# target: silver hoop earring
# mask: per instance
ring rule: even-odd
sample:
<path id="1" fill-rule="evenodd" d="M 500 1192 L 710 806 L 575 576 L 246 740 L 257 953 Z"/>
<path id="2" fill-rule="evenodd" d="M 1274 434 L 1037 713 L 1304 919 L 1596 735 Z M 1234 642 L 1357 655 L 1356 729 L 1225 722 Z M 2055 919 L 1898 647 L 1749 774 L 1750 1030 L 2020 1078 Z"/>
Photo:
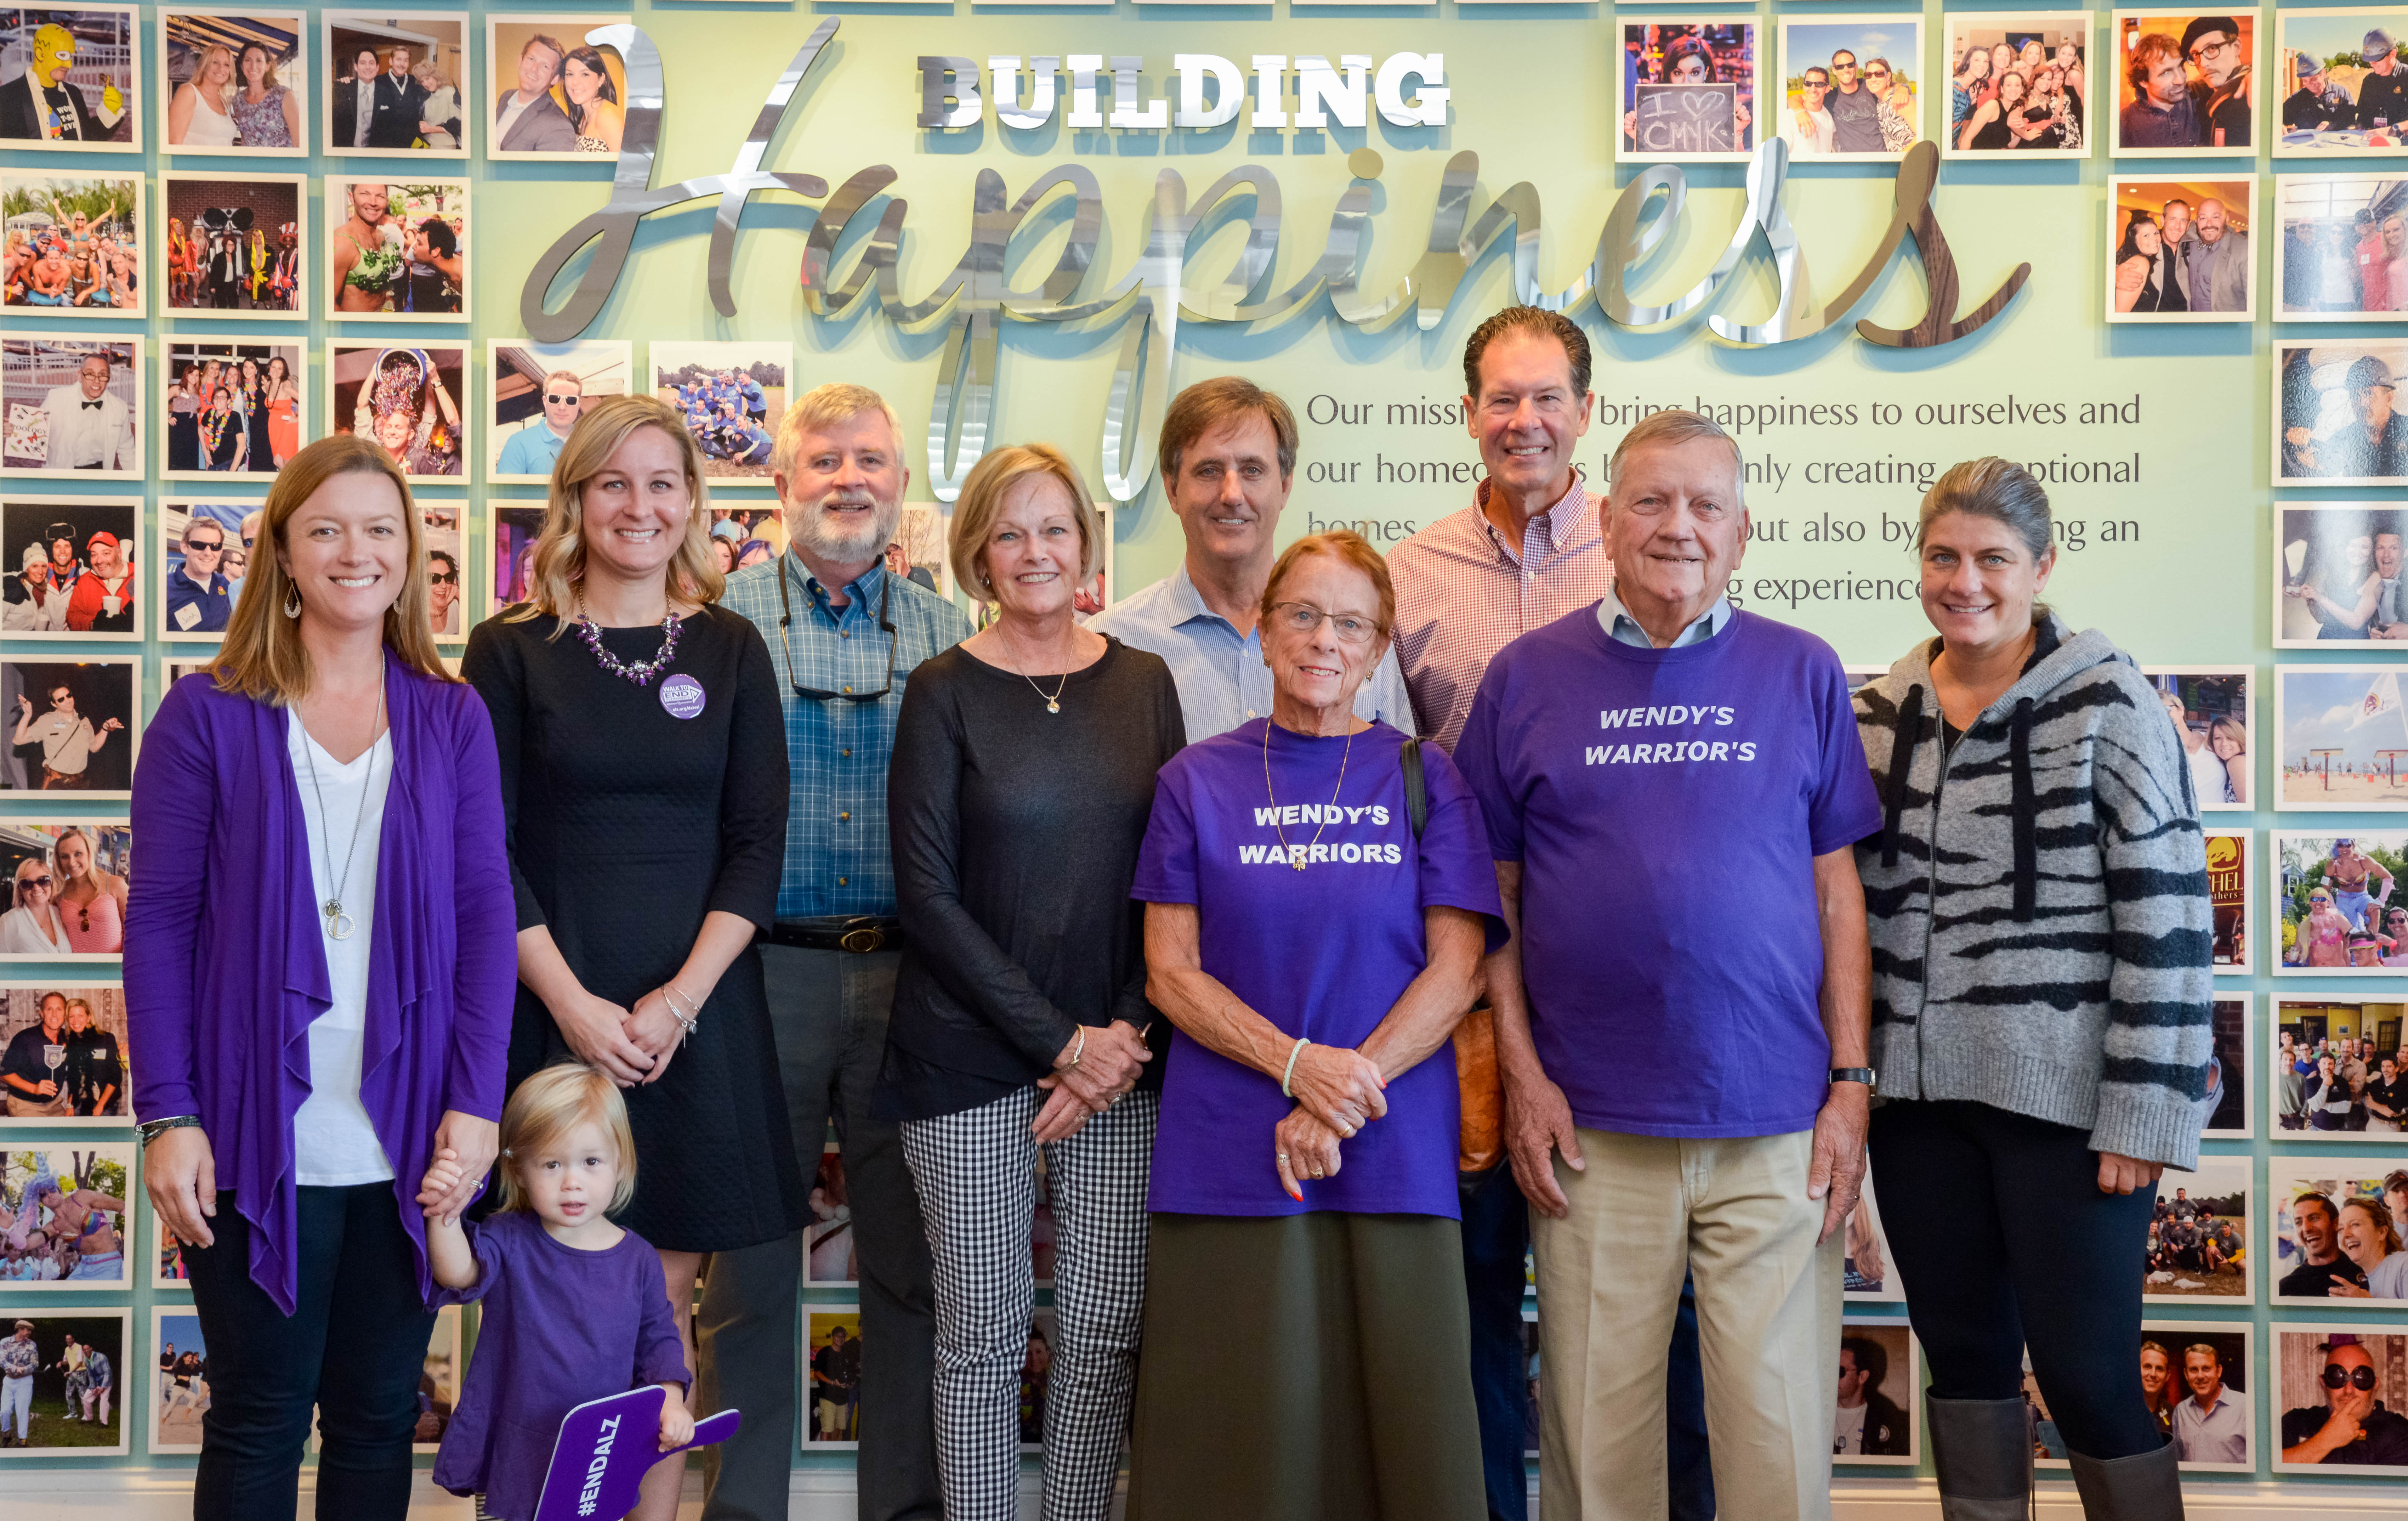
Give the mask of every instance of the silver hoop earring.
<path id="1" fill-rule="evenodd" d="M 296 586 L 288 588 L 288 593 L 283 605 L 284 615 L 289 619 L 297 619 L 300 613 L 302 605 Z"/>

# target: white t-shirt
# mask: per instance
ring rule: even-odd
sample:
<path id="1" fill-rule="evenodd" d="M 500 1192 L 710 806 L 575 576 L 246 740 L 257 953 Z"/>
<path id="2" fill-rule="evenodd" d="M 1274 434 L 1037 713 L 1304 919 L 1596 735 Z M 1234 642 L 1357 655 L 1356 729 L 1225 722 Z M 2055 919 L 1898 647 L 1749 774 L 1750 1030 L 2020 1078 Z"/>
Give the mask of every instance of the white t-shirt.
<path id="1" fill-rule="evenodd" d="M 2234 802 L 2229 794 L 2229 772 L 2223 759 L 2214 753 L 2212 747 L 2202 744 L 2200 749 L 2186 753 L 2199 805 L 2203 807 Z"/>
<path id="2" fill-rule="evenodd" d="M 1835 1413 L 1833 1453 L 1837 1455 L 1860 1455 L 1863 1450 L 1864 1428 L 1870 1405 L 1861 1403 L 1855 1408 L 1838 1407 Z"/>
<path id="3" fill-rule="evenodd" d="M 304 1186 L 348 1186 L 391 1180 L 395 1175 L 359 1097 L 363 1063 L 366 1008 L 380 825 L 394 761 L 390 732 L 348 766 L 339 765 L 307 734 L 298 718 L 288 710 L 288 751 L 295 771 L 308 839 L 313 905 L 338 897 L 354 928 L 340 941 L 323 934 L 324 915 L 319 914 L 333 1004 L 308 1027 L 311 1092 L 294 1116 L 295 1182 Z M 342 870 L 356 819 L 358 843 L 346 881 L 338 889 L 331 875 Z"/>

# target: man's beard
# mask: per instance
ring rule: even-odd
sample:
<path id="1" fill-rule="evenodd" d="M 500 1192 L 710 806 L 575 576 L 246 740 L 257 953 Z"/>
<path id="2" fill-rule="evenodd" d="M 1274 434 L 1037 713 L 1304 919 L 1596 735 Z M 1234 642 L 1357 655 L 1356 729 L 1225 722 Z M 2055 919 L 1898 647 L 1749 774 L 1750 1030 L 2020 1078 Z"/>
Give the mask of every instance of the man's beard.
<path id="1" fill-rule="evenodd" d="M 825 496 L 807 506 L 788 508 L 789 536 L 812 556 L 836 563 L 849 563 L 877 558 L 893 540 L 899 526 L 901 503 L 874 503 L 867 528 L 848 533 L 829 522 L 824 512 L 828 500 Z"/>

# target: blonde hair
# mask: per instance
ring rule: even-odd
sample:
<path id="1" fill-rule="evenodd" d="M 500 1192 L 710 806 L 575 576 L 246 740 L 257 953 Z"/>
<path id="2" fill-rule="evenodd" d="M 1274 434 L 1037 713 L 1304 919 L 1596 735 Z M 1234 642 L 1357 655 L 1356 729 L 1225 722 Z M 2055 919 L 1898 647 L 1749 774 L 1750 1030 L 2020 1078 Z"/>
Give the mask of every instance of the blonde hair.
<path id="1" fill-rule="evenodd" d="M 899 462 L 905 442 L 898 416 L 880 394 L 867 387 L 845 382 L 827 382 L 794 399 L 781 418 L 769 465 L 774 475 L 791 475 L 802 434 L 844 422 L 873 409 L 885 417 L 893 435 Z"/>
<path id="2" fill-rule="evenodd" d="M 437 681 L 457 682 L 437 655 L 428 616 L 423 531 L 403 471 L 372 438 L 336 434 L 305 446 L 278 471 L 269 492 L 244 584 L 217 658 L 207 667 L 219 690 L 283 707 L 308 694 L 315 679 L 309 656 L 300 639 L 298 619 L 285 615 L 285 602 L 297 589 L 275 550 L 282 543 L 290 519 L 321 489 L 338 477 L 377 473 L 390 481 L 399 496 L 408 548 L 401 592 L 384 616 L 383 643 L 409 670 Z"/>
<path id="3" fill-rule="evenodd" d="M 1047 475 L 1061 482 L 1070 495 L 1081 542 L 1078 585 L 1084 586 L 1101 566 L 1103 524 L 1088 492 L 1069 459 L 1050 444 L 1039 443 L 1001 448 L 983 455 L 965 481 L 953 515 L 949 555 L 957 581 L 977 599 L 987 603 L 996 600 L 982 564 L 986 542 L 1010 488 L 1025 476 Z"/>
<path id="4" fill-rule="evenodd" d="M 212 58 L 221 53 L 225 56 L 228 67 L 228 83 L 240 85 L 238 59 L 234 50 L 222 42 L 212 42 L 204 46 L 194 66 L 191 81 L 196 86 L 208 75 Z"/>
<path id="5" fill-rule="evenodd" d="M 668 567 L 668 595 L 695 606 L 715 603 L 725 585 L 710 548 L 709 492 L 700 451 L 675 408 L 650 395 L 624 395 L 606 399 L 580 417 L 554 463 L 544 524 L 533 547 L 527 600 L 504 615 L 510 623 L 547 614 L 560 620 L 552 637 L 565 633 L 585 569 L 587 548 L 582 523 L 582 487 L 604 469 L 619 448 L 636 432 L 647 426 L 662 429 L 678 446 L 690 495 L 690 511 L 684 533 Z"/>
<path id="6" fill-rule="evenodd" d="M 495 1169 L 504 1212 L 533 1212 L 532 1198 L 518 1172 L 522 1162 L 588 1121 L 600 1126 L 609 1136 L 616 1154 L 619 1178 L 606 1213 L 622 1212 L 634 1196 L 638 1162 L 624 1102 L 614 1083 L 604 1074 L 580 1063 L 567 1062 L 547 1067 L 523 1082 L 507 1102 L 500 1127 L 501 1166 Z"/>

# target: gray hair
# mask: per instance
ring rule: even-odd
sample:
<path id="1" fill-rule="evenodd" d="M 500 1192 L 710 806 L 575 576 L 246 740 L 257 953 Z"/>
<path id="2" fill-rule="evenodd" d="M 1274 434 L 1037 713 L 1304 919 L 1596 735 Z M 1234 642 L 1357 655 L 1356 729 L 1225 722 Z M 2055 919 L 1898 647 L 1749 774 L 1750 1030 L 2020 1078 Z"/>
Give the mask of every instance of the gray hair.
<path id="1" fill-rule="evenodd" d="M 1739 507 L 1744 509 L 1744 460 L 1739 442 L 1713 420 L 1698 412 L 1676 408 L 1652 412 L 1626 433 L 1613 451 L 1606 468 L 1608 493 L 1621 479 L 1625 460 L 1634 450 L 1656 444 L 1678 445 L 1707 438 L 1718 439 L 1731 452 Z"/>
<path id="2" fill-rule="evenodd" d="M 1958 511 L 1997 521 L 2014 532 L 2036 560 L 2047 552 L 2053 540 L 2053 522 L 2047 496 L 2038 481 L 2018 464 L 1995 456 L 1987 456 L 1953 466 L 1928 488 L 1922 501 L 1914 543 L 1918 550 L 1925 544 L 1931 525 L 1942 517 Z"/>

